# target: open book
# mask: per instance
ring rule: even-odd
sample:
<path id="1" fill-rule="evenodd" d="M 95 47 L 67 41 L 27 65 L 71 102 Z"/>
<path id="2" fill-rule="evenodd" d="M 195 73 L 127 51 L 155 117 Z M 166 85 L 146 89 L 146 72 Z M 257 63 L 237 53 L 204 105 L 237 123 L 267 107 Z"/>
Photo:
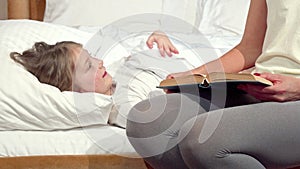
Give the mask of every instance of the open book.
<path id="1" fill-rule="evenodd" d="M 219 85 L 224 85 L 224 82 L 230 88 L 234 87 L 239 84 L 247 84 L 245 83 L 251 84 L 268 86 L 273 85 L 271 81 L 268 80 L 261 77 L 250 74 L 242 73 L 230 73 L 218 72 L 214 72 L 205 76 L 203 75 L 198 74 L 181 77 L 176 78 L 172 79 L 168 79 L 161 81 L 160 85 L 156 87 L 171 90 L 178 90 L 181 88 L 188 88 L 188 87 L 197 85 L 200 88 L 208 88 L 214 85 L 216 86 Z"/>

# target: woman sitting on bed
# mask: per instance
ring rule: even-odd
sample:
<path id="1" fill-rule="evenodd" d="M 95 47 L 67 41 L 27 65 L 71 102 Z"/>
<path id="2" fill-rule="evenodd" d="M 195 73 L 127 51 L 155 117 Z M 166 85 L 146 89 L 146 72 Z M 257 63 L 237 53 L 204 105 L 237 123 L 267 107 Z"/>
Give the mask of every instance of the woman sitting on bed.
<path id="1" fill-rule="evenodd" d="M 219 90 L 212 90 L 211 99 L 203 98 L 202 90 L 199 96 L 184 94 L 170 94 L 149 99 L 139 103 L 133 107 L 129 115 L 127 126 L 127 136 L 138 153 L 142 156 L 156 169 L 180 168 L 223 169 L 254 169 L 277 168 L 289 168 L 300 165 L 300 55 L 300 32 L 299 11 L 300 1 L 290 0 L 251 0 L 249 12 L 243 38 L 239 44 L 220 58 L 190 71 L 171 74 L 167 78 L 174 78 L 191 74 L 205 74 L 216 71 L 232 72 L 236 73 L 251 68 L 256 75 L 272 81 L 273 85 L 267 87 L 249 84 L 238 87 L 246 93 L 235 95 L 239 92 L 227 94 Z M 162 54 L 164 50 L 169 55 L 176 50 L 165 35 L 155 33 L 149 38 L 148 45 L 151 49 L 153 42 L 157 42 Z M 217 105 L 220 101 L 227 104 Z M 228 97 L 222 98 L 222 93 Z"/>
<path id="2" fill-rule="evenodd" d="M 87 50 L 83 49 L 81 44 L 69 41 L 62 41 L 64 42 L 59 42 L 54 45 L 50 45 L 43 42 L 38 42 L 34 44 L 33 48 L 25 51 L 21 54 L 16 52 L 11 53 L 11 58 L 18 63 L 22 65 L 30 72 L 38 78 L 40 82 L 49 84 L 54 86 L 58 88 L 62 91 L 91 92 L 102 93 L 100 94 L 110 95 L 114 92 L 115 86 L 112 79 L 111 75 L 106 72 L 106 69 L 103 65 L 103 61 L 93 57 L 89 54 Z"/>

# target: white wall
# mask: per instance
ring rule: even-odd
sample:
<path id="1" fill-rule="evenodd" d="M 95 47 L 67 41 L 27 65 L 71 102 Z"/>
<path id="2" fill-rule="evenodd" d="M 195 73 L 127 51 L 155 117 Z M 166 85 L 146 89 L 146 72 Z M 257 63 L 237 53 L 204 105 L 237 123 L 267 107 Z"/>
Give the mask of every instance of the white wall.
<path id="1" fill-rule="evenodd" d="M 0 20 L 7 19 L 7 0 L 0 0 Z"/>

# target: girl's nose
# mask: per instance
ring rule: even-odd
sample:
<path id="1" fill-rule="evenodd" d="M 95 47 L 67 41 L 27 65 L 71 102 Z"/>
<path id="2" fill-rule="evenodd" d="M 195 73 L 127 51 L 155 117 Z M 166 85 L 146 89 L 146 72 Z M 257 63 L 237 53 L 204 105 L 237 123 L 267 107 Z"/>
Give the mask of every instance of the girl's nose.
<path id="1" fill-rule="evenodd" d="M 101 69 L 103 66 L 103 60 L 100 60 L 98 64 L 98 68 Z"/>

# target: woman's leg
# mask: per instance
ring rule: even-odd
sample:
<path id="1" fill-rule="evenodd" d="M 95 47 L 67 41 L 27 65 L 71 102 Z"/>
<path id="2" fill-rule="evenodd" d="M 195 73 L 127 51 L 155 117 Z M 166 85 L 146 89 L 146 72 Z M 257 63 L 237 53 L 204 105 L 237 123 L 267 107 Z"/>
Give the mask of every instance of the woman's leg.
<path id="1" fill-rule="evenodd" d="M 249 103 L 253 103 L 253 99 L 250 99 L 242 94 L 227 99 L 219 97 L 210 97 L 210 93 L 206 93 L 202 92 L 200 97 L 198 95 L 184 94 L 169 94 L 156 97 L 140 102 L 133 107 L 129 114 L 126 129 L 129 140 L 136 150 L 145 160 L 156 168 L 161 168 L 165 169 L 170 168 L 174 169 L 177 168 L 186 168 L 185 164 L 181 157 L 177 144 L 182 140 L 178 138 L 179 130 L 185 122 L 200 114 L 207 112 L 207 111 L 219 109 L 219 106 L 229 105 L 236 105 L 240 103 L 246 104 L 249 99 Z M 209 98 L 209 101 L 201 97 Z M 219 105 L 215 106 L 213 103 Z"/>
<path id="2" fill-rule="evenodd" d="M 157 169 L 159 168 L 166 169 L 170 168 L 175 169 L 183 169 L 187 167 L 182 159 L 177 145 L 180 141 L 178 138 L 178 134 L 180 129 L 185 122 L 201 113 L 207 112 L 202 106 L 209 109 L 210 103 L 206 100 L 201 99 L 197 96 L 176 94 L 169 94 L 152 98 L 141 102 L 134 106 L 134 107 L 129 114 L 126 128 L 127 134 L 129 140 L 136 150 L 153 168 Z"/>
<path id="3" fill-rule="evenodd" d="M 279 168 L 285 168 L 300 164 L 300 101 L 295 102 L 279 103 L 272 102 L 228 108 L 221 110 L 216 110 L 208 113 L 202 114 L 188 121 L 183 127 L 180 132 L 180 136 L 183 140 L 179 144 L 179 151 L 183 159 L 190 168 L 225 169 L 237 168 L 242 169 Z"/>

